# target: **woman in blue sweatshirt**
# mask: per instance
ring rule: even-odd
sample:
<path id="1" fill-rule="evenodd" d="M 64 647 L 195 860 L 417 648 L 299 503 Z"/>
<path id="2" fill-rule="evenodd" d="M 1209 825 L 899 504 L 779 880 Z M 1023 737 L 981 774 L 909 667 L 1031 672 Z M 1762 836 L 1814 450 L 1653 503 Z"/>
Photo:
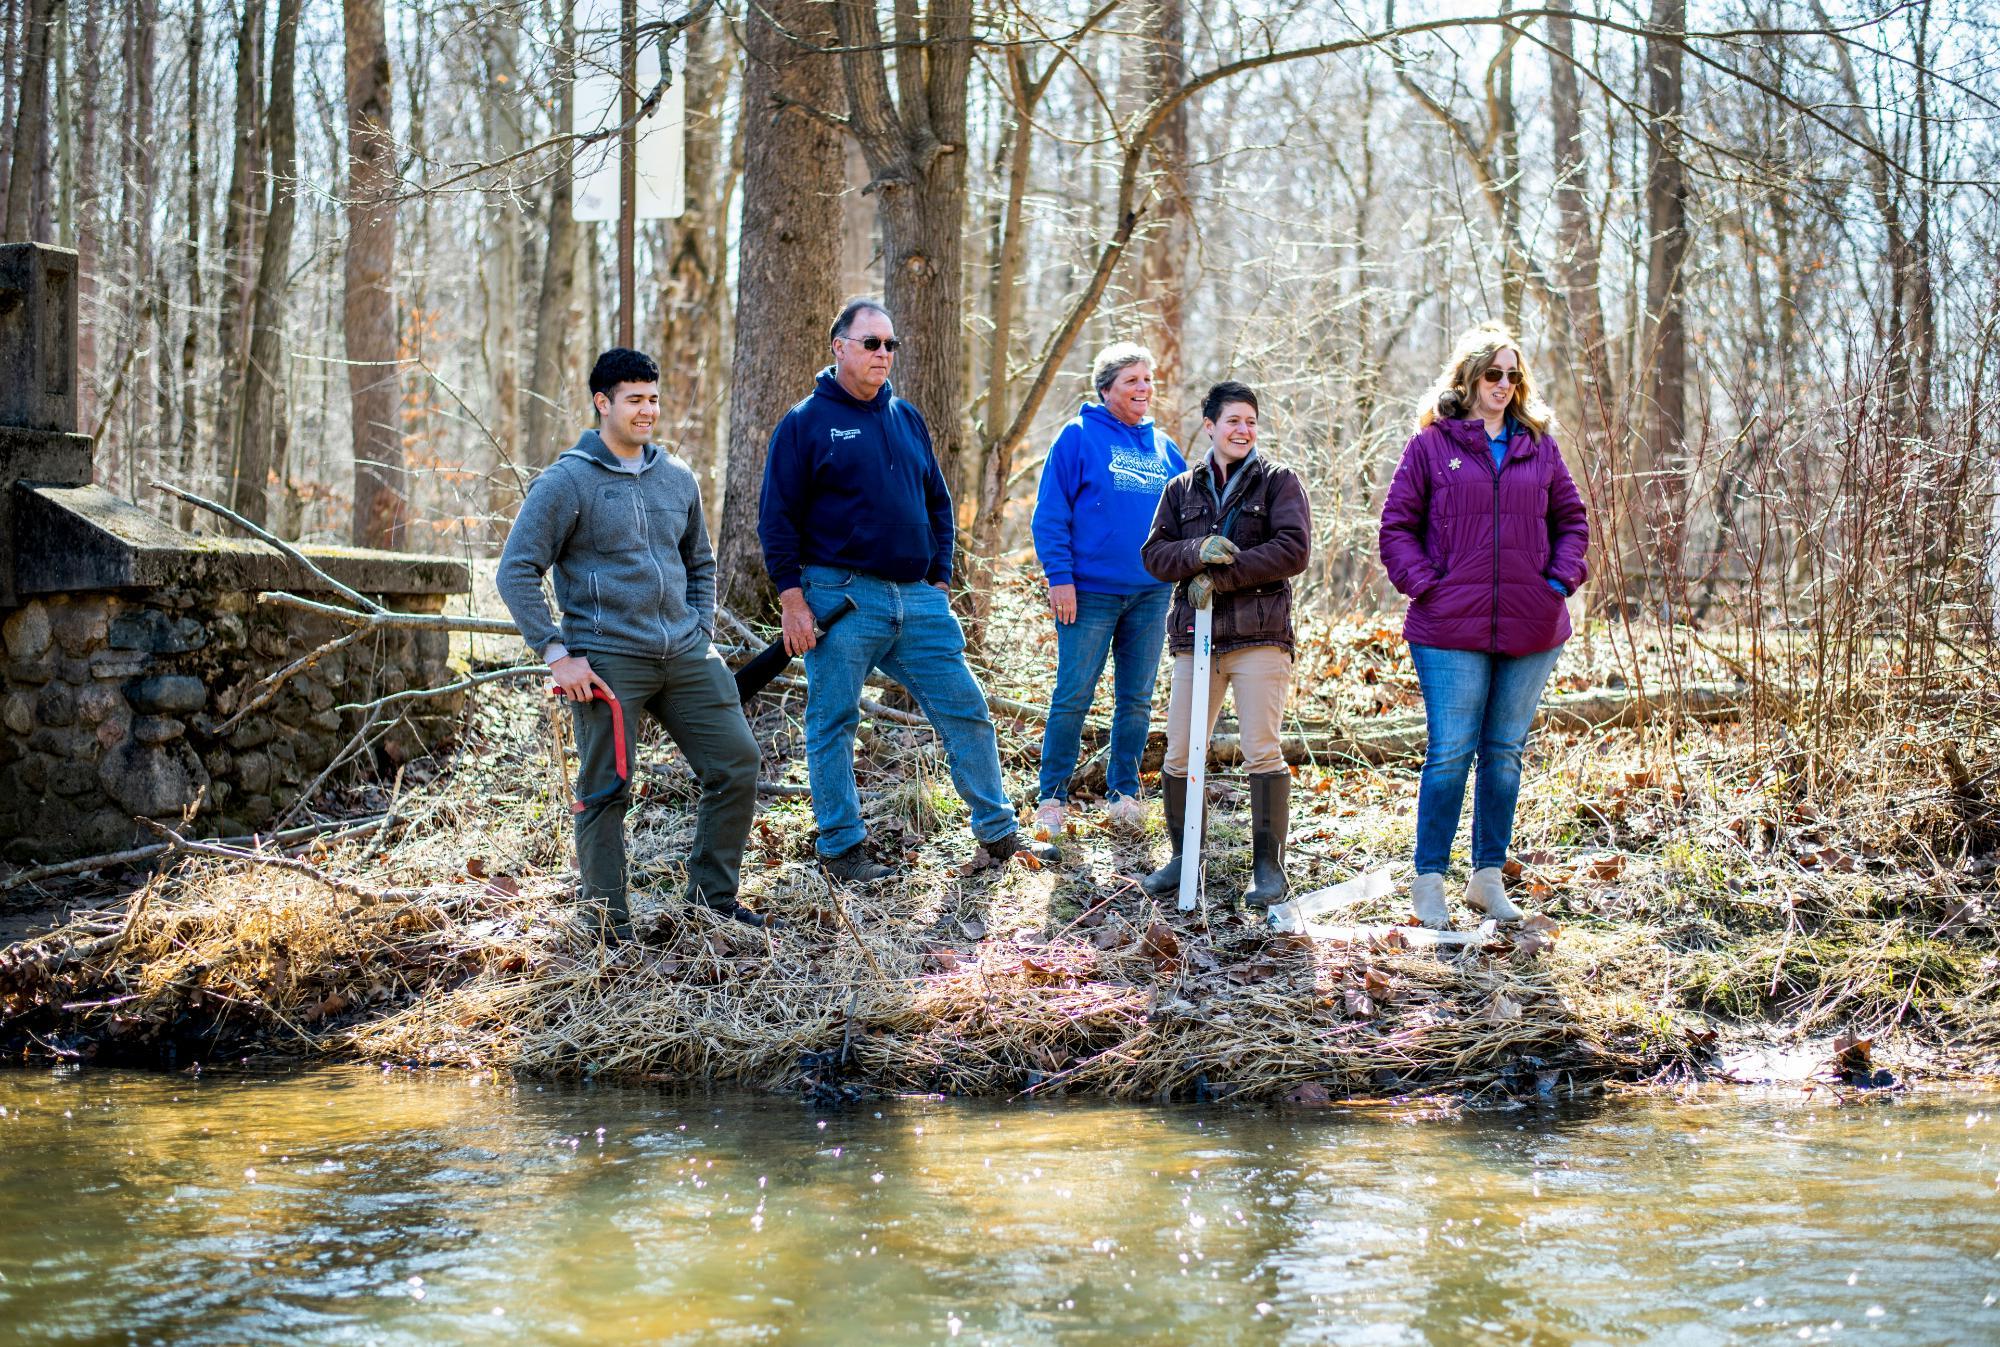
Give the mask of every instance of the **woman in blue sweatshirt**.
<path id="1" fill-rule="evenodd" d="M 1143 821 L 1138 772 L 1147 735 L 1171 589 L 1148 574 L 1139 556 L 1163 490 L 1186 466 L 1179 449 L 1149 419 L 1153 382 L 1151 353 L 1134 343 L 1116 343 L 1097 355 L 1092 378 L 1099 402 L 1087 402 L 1058 435 L 1044 465 L 1031 527 L 1037 554 L 1046 576 L 1058 641 L 1058 668 L 1041 756 L 1037 832 L 1060 833 L 1070 780 L 1079 754 L 1081 731 L 1108 655 L 1114 662 L 1114 708 L 1107 774 L 1108 814 L 1115 824 L 1136 829 Z"/>

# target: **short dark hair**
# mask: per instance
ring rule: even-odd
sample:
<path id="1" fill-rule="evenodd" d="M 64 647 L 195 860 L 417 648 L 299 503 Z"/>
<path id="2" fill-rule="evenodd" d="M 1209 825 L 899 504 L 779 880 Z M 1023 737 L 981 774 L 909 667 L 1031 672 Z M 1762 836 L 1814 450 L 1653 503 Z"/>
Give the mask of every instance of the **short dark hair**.
<path id="1" fill-rule="evenodd" d="M 1205 396 L 1202 405 L 1202 418 L 1212 423 L 1217 420 L 1224 405 L 1232 403 L 1244 403 L 1250 406 L 1254 413 L 1260 411 L 1257 395 L 1251 387 L 1241 381 L 1225 380 L 1212 385 Z"/>
<path id="2" fill-rule="evenodd" d="M 866 311 L 877 312 L 894 322 L 884 304 L 870 297 L 858 296 L 847 300 L 830 326 L 829 340 L 845 337 L 859 314 Z"/>
<path id="3" fill-rule="evenodd" d="M 611 395 L 617 386 L 623 383 L 659 382 L 659 370 L 655 361 L 643 352 L 615 346 L 597 356 L 589 377 L 589 389 L 593 396 L 599 393 Z"/>

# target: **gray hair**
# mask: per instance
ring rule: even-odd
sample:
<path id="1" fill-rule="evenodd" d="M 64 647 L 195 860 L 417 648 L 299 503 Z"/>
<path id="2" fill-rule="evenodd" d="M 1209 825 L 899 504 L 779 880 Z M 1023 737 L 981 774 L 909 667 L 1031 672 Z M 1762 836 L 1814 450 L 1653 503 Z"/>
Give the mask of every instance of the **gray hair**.
<path id="1" fill-rule="evenodd" d="M 1126 368 L 1141 363 L 1151 366 L 1155 363 L 1152 353 L 1144 346 L 1133 342 L 1123 341 L 1113 343 L 1100 351 L 1094 359 L 1092 376 L 1095 392 L 1101 401 L 1107 389 Z"/>
<path id="2" fill-rule="evenodd" d="M 843 306 L 831 325 L 830 340 L 842 338 L 847 335 L 854 321 L 861 313 L 870 311 L 879 313 L 886 319 L 893 319 L 882 303 L 871 298 L 863 296 L 849 299 Z"/>

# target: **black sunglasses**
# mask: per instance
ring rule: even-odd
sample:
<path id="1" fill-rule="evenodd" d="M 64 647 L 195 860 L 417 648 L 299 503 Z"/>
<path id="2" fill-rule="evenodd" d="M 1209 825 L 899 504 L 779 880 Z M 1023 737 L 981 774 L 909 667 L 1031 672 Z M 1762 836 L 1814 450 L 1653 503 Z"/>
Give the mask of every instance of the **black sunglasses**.
<path id="1" fill-rule="evenodd" d="M 1521 371 L 1517 369 L 1511 369 L 1503 370 L 1499 368 L 1490 366 L 1482 372 L 1482 377 L 1485 382 L 1496 383 L 1504 380 L 1511 385 L 1518 385 L 1521 381 Z"/>
<path id="2" fill-rule="evenodd" d="M 900 343 L 898 339 L 892 337 L 886 338 L 875 336 L 869 336 L 862 338 L 844 337 L 840 339 L 856 342 L 869 352 L 873 352 L 879 349 L 885 349 L 893 354 L 899 349 Z"/>

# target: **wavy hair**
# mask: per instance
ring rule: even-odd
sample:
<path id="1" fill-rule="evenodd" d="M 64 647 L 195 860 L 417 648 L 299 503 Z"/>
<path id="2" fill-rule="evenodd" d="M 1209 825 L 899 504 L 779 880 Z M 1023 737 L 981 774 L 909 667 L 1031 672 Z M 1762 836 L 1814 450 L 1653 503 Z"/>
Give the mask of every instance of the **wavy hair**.
<path id="1" fill-rule="evenodd" d="M 1536 436 L 1545 435 L 1554 421 L 1554 413 L 1535 390 L 1520 343 L 1511 331 L 1497 322 L 1487 322 L 1460 335 L 1434 383 L 1421 400 L 1415 424 L 1419 431 L 1439 419 L 1465 419 L 1472 415 L 1474 387 L 1504 348 L 1515 351 L 1522 378 L 1515 387 L 1506 413 Z"/>

